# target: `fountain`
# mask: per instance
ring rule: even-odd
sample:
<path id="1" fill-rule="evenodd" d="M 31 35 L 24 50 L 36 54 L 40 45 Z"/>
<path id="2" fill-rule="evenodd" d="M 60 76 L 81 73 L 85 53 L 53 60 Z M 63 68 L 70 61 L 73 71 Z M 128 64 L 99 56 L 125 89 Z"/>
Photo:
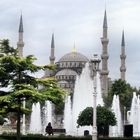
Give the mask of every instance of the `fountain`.
<path id="1" fill-rule="evenodd" d="M 110 126 L 109 129 L 109 136 L 112 137 L 119 137 L 123 135 L 123 126 L 121 114 L 120 107 L 119 96 L 118 95 L 114 95 L 113 97 L 112 108 L 111 108 L 115 115 L 117 122 L 118 123 L 114 126 Z"/>
<path id="2" fill-rule="evenodd" d="M 140 95 L 138 95 L 138 136 L 140 136 Z"/>
<path id="3" fill-rule="evenodd" d="M 44 116 L 42 121 L 43 127 L 43 129 L 44 131 L 49 122 L 51 122 L 52 125 L 52 103 L 49 101 L 45 101 L 45 106 L 43 107 L 44 109 Z"/>
<path id="4" fill-rule="evenodd" d="M 104 106 L 104 104 L 101 90 L 101 84 L 100 75 L 98 71 L 97 73 L 97 105 Z"/>
<path id="5" fill-rule="evenodd" d="M 91 135 L 92 129 L 92 127 L 90 126 L 81 127 L 77 127 L 77 120 L 80 113 L 82 111 L 87 107 L 93 106 L 93 91 L 94 93 L 93 85 L 93 81 L 90 75 L 90 73 L 89 64 L 87 63 L 80 76 L 77 76 L 75 84 L 75 87 L 73 96 L 73 100 L 71 100 L 71 96 L 67 95 L 65 99 L 64 120 L 64 127 L 66 130 L 66 134 L 69 135 L 80 136 L 84 134 L 84 130 L 88 130 Z M 49 121 L 53 124 L 52 117 L 52 103 L 46 100 L 45 105 L 43 108 L 44 112 L 44 117 L 42 117 L 42 124 L 41 121 L 41 114 L 40 105 L 39 103 L 35 104 L 33 104 L 32 109 L 31 119 L 30 128 L 30 132 L 33 133 L 41 133 L 45 128 L 45 127 Z M 131 108 L 131 111 L 128 112 L 129 122 L 131 124 L 133 124 L 134 132 L 134 136 L 140 136 L 140 96 L 136 96 L 136 93 L 134 93 L 133 96 Z M 109 136 L 115 137 L 122 136 L 123 128 L 122 126 L 123 124 L 120 109 L 119 96 L 114 95 L 112 105 L 112 110 L 115 114 L 115 116 L 117 120 L 117 125 L 115 126 L 110 126 Z M 103 106 L 103 99 L 101 93 L 100 73 L 97 73 L 97 105 L 99 105 Z"/>
<path id="6" fill-rule="evenodd" d="M 66 134 L 69 135 L 82 135 L 84 134 L 84 130 L 89 130 L 89 131 L 91 135 L 92 129 L 92 127 L 90 126 L 80 127 L 78 128 L 77 120 L 80 113 L 82 111 L 87 107 L 93 106 L 93 83 L 93 79 L 91 78 L 89 64 L 88 62 L 83 69 L 83 70 L 80 76 L 77 76 L 75 84 L 74 94 L 73 97 L 73 101 L 71 101 L 71 96 L 66 96 L 65 100 L 64 119 L 64 127 L 66 130 Z M 54 123 L 52 121 L 52 104 L 48 101 L 46 101 L 42 111 L 44 115 L 42 115 L 41 114 L 40 105 L 39 103 L 35 104 L 33 104 L 31 117 L 30 128 L 30 132 L 35 133 L 39 133 L 43 130 L 44 130 L 48 122 Z M 99 105 L 103 106 L 103 99 L 101 94 L 101 90 L 100 75 L 101 74 L 97 73 L 97 105 Z M 41 117 L 41 115 L 42 116 L 42 120 Z M 41 126 L 42 123 L 42 128 Z"/>
<path id="7" fill-rule="evenodd" d="M 67 96 L 65 97 L 65 101 L 64 114 L 64 127 L 66 130 L 66 134 L 69 135 L 73 132 L 71 132 L 72 128 L 71 130 L 72 116 L 72 112 L 71 107 L 72 109 L 71 102 L 71 96 Z"/>
<path id="8" fill-rule="evenodd" d="M 29 133 L 41 133 L 42 129 L 41 120 L 41 114 L 40 103 L 38 102 L 39 103 L 34 104 L 36 103 L 33 103 L 32 108 L 31 118 L 29 131 L 31 132 Z"/>
<path id="9" fill-rule="evenodd" d="M 89 66 L 88 62 L 83 69 L 83 70 L 80 76 L 77 76 L 76 82 L 75 85 L 73 100 L 72 104 L 71 106 L 71 101 L 66 102 L 65 107 L 65 112 L 67 112 L 66 115 L 64 115 L 64 121 L 66 132 L 69 131 L 68 135 L 82 135 L 84 134 L 84 130 L 88 130 L 90 133 L 90 135 L 92 131 L 92 127 L 90 126 L 78 127 L 77 120 L 80 113 L 82 111 L 87 107 L 93 106 L 93 80 L 91 79 Z M 103 106 L 103 100 L 101 94 L 100 77 L 98 72 L 97 74 L 97 105 L 99 105 Z M 66 126 L 65 122 L 69 123 Z M 68 122 L 65 120 L 69 119 L 69 121 Z M 69 113 L 69 117 L 65 116 L 68 115 Z M 70 98 L 69 99 L 70 101 Z"/>
<path id="10" fill-rule="evenodd" d="M 77 120 L 80 113 L 82 111 L 87 107 L 93 106 L 93 94 L 92 96 L 93 90 L 93 82 L 90 76 L 90 72 L 88 64 L 87 63 L 84 69 L 83 67 L 83 70 L 80 76 L 77 76 L 76 82 L 75 85 L 73 100 L 72 109 L 72 128 L 73 134 L 71 135 L 82 135 L 84 134 L 84 130 L 88 130 L 91 131 L 92 129 L 92 128 L 88 126 L 84 127 L 81 127 L 77 128 L 78 124 L 77 125 Z M 78 132 L 77 130 L 78 128 Z"/>
<path id="11" fill-rule="evenodd" d="M 132 100 L 131 109 L 128 113 L 128 116 L 127 116 L 129 123 L 133 125 L 133 136 L 140 136 L 140 96 L 137 96 L 135 92 L 133 92 L 133 96 Z"/>
<path id="12" fill-rule="evenodd" d="M 131 114 L 130 119 L 130 123 L 133 124 L 133 132 L 134 136 L 137 136 L 138 134 L 138 120 L 137 122 L 138 118 L 138 100 L 135 92 L 134 91 L 133 96 L 131 108 Z"/>

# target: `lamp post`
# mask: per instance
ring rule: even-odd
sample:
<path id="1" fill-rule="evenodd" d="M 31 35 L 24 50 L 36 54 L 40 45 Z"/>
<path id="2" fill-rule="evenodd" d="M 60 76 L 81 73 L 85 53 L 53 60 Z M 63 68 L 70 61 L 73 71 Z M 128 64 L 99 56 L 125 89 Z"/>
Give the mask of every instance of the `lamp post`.
<path id="1" fill-rule="evenodd" d="M 96 79 L 97 71 L 99 71 L 99 67 L 100 59 L 99 59 L 97 54 L 94 54 L 94 56 L 90 61 L 92 68 L 91 67 L 94 77 L 93 76 L 94 80 L 94 85 L 93 100 L 93 129 L 92 136 L 92 140 L 97 140 L 97 132 L 96 117 L 96 102 L 97 90 L 96 92 L 97 87 L 97 83 Z"/>

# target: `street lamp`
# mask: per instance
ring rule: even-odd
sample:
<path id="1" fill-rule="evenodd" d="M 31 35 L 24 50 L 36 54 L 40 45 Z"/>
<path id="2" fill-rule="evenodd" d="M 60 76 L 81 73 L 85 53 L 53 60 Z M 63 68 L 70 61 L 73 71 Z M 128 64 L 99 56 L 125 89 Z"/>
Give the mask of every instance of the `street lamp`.
<path id="1" fill-rule="evenodd" d="M 101 60 L 99 59 L 97 54 L 94 54 L 94 56 L 90 61 L 91 65 L 91 69 L 93 73 L 94 77 L 93 76 L 94 80 L 94 85 L 93 100 L 93 129 L 92 136 L 92 140 L 97 140 L 97 133 L 96 118 L 96 99 L 97 93 L 96 89 L 97 87 L 97 83 L 96 79 L 97 71 L 99 71 L 99 64 Z"/>

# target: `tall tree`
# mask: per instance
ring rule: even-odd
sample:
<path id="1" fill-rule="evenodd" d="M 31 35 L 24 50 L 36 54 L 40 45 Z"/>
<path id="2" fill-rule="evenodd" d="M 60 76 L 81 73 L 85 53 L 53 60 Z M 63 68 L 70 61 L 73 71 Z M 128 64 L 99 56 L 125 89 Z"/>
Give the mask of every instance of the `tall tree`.
<path id="1" fill-rule="evenodd" d="M 132 87 L 131 86 L 130 84 L 126 83 L 126 81 L 119 79 L 117 80 L 115 80 L 112 85 L 110 92 L 108 93 L 108 97 L 105 98 L 105 102 L 107 106 L 110 106 L 112 102 L 113 96 L 115 95 L 119 95 L 120 99 L 120 102 L 123 109 L 124 105 L 126 107 L 129 109 L 130 108 L 133 94 L 133 91 L 136 91 L 136 89 Z"/>
<path id="2" fill-rule="evenodd" d="M 47 68 L 51 70 L 52 66 L 38 66 L 34 64 L 35 59 L 36 60 L 34 56 L 30 55 L 26 57 L 22 58 L 17 55 L 17 50 L 11 47 L 8 40 L 3 40 L 1 41 L 0 42 L 0 113 L 16 112 L 17 116 L 17 140 L 20 140 L 20 124 L 21 114 L 22 114 L 30 109 L 26 108 L 24 109 L 23 110 L 22 105 L 23 100 L 35 102 L 49 100 L 56 104 L 62 102 L 63 100 L 64 91 L 59 88 L 54 78 L 40 79 L 35 78 L 32 74 L 39 71 L 40 70 L 45 69 Z M 38 90 L 38 86 L 44 87 Z"/>

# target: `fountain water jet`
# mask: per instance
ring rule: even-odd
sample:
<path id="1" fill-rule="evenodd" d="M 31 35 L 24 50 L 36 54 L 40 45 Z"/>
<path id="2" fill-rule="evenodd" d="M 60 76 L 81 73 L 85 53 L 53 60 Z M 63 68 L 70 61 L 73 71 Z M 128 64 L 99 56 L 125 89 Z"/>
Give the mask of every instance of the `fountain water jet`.
<path id="1" fill-rule="evenodd" d="M 66 130 L 66 135 L 70 135 L 72 133 L 71 130 L 72 132 L 71 126 L 72 120 L 71 116 L 72 118 L 72 113 L 71 106 L 72 108 L 71 103 L 71 96 L 67 96 L 65 97 L 65 101 L 64 114 L 64 127 Z"/>
<path id="2" fill-rule="evenodd" d="M 109 136 L 114 137 L 119 137 L 123 135 L 123 126 L 122 119 L 121 115 L 120 106 L 119 96 L 118 95 L 114 95 L 113 97 L 112 108 L 113 113 L 114 112 L 117 122 L 118 123 L 114 126 L 110 126 L 109 129 Z"/>
<path id="3" fill-rule="evenodd" d="M 73 101 L 71 101 L 71 97 L 69 96 L 66 97 L 65 101 L 64 120 L 64 127 L 66 130 L 67 135 L 82 135 L 84 134 L 84 130 L 89 130 L 89 131 L 91 135 L 92 130 L 92 126 L 81 127 L 77 128 L 77 120 L 80 113 L 82 111 L 87 107 L 89 107 L 93 106 L 93 94 L 94 90 L 93 85 L 93 80 L 91 77 L 90 73 L 89 64 L 87 63 L 83 69 L 83 70 L 80 76 L 77 76 L 76 82 L 75 85 L 74 93 L 73 97 Z M 31 118 L 30 131 L 36 133 L 41 132 L 41 114 L 39 113 L 42 112 L 38 109 L 35 109 L 35 104 L 33 104 L 33 111 L 31 115 Z M 52 122 L 52 105 L 48 100 L 47 102 L 46 100 L 45 105 L 43 108 L 45 116 L 46 117 L 42 117 L 42 130 L 44 130 L 48 122 Z M 98 72 L 97 75 L 97 105 L 99 105 L 103 106 L 103 101 L 101 93 L 101 89 L 100 76 Z M 36 128 L 36 126 L 32 126 L 34 121 L 35 122 L 36 125 L 37 121 L 35 121 L 34 120 L 36 116 L 40 116 L 39 128 L 40 128 L 38 131 Z"/>
<path id="4" fill-rule="evenodd" d="M 70 96 L 68 102 L 65 102 L 65 112 L 68 112 L 66 113 L 64 113 L 64 124 L 66 131 L 67 131 L 71 132 L 68 134 L 73 135 L 82 135 L 84 134 L 84 130 L 89 130 L 89 131 L 91 135 L 92 129 L 92 127 L 90 126 L 80 127 L 78 128 L 77 120 L 80 113 L 81 112 L 87 107 L 89 107 L 93 106 L 93 91 L 94 93 L 93 85 L 93 81 L 90 74 L 89 64 L 87 63 L 83 69 L 83 70 L 80 76 L 77 76 L 75 84 L 75 86 L 73 98 L 72 104 L 71 105 Z M 99 105 L 103 106 L 103 100 L 101 94 L 100 77 L 98 73 L 97 75 L 97 105 Z M 66 115 L 67 114 L 69 114 L 69 115 L 68 119 Z M 65 122 L 69 123 L 66 126 Z M 69 119 L 69 121 L 68 122 L 65 120 Z M 70 113 L 71 114 L 73 115 L 70 116 Z M 67 107 L 68 106 L 70 107 Z"/>
<path id="5" fill-rule="evenodd" d="M 38 102 L 39 103 L 34 104 L 36 103 L 33 103 L 32 108 L 31 118 L 29 131 L 32 133 L 41 133 L 42 129 L 41 120 L 41 114 L 40 103 Z"/>
<path id="6" fill-rule="evenodd" d="M 83 67 L 83 70 L 80 76 L 77 76 L 76 82 L 75 85 L 73 100 L 72 111 L 72 125 L 73 135 L 82 135 L 84 134 L 84 130 L 88 130 L 90 131 L 93 129 L 90 127 L 79 127 L 78 129 L 78 133 L 76 133 L 77 131 L 77 125 L 78 127 L 77 120 L 79 115 L 81 111 L 83 111 L 86 107 L 90 107 L 93 106 L 93 81 L 90 76 L 90 73 L 89 66 L 87 63 L 84 69 Z"/>
<path id="7" fill-rule="evenodd" d="M 46 122 L 46 126 L 50 121 L 52 124 L 52 103 L 49 101 L 45 101 L 45 114 Z"/>
<path id="8" fill-rule="evenodd" d="M 139 113 L 140 109 L 140 105 L 139 107 L 140 103 L 139 96 L 137 97 L 135 92 L 133 92 L 133 96 L 132 101 L 130 115 L 130 124 L 133 124 L 133 136 L 140 136 L 140 129 L 139 131 L 140 127 L 139 129 L 140 121 L 140 115 Z"/>
<path id="9" fill-rule="evenodd" d="M 101 81 L 99 72 L 97 72 L 97 106 L 100 105 L 100 106 L 104 106 L 103 98 L 102 98 L 101 85 Z"/>

